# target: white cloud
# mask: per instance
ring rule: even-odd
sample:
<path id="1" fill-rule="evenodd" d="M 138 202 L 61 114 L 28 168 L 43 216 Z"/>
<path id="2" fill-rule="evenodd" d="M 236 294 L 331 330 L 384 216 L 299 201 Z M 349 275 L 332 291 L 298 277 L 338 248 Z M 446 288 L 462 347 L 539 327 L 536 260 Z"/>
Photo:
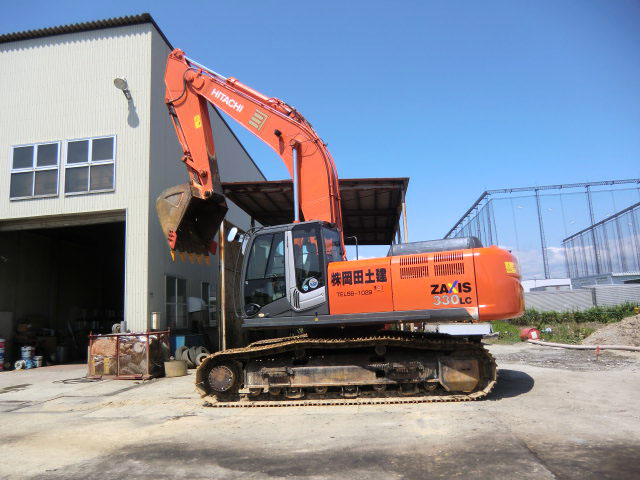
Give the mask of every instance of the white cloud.
<path id="1" fill-rule="evenodd" d="M 502 246 L 506 249 L 512 252 L 518 261 L 523 279 L 545 279 L 542 253 L 541 249 L 517 250 L 510 246 Z M 563 247 L 551 246 L 547 248 L 547 256 L 550 276 L 553 277 L 565 278 L 567 276 L 565 255 Z"/>

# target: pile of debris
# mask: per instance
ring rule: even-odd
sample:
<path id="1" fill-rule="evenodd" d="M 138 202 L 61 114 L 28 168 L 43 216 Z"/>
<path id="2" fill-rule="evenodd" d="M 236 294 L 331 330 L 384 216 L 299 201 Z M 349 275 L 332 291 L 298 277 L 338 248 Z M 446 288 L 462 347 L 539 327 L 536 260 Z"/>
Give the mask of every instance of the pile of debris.
<path id="1" fill-rule="evenodd" d="M 640 346 L 640 315 L 636 315 L 624 319 L 619 322 L 606 325 L 596 331 L 588 337 L 584 339 L 582 343 L 586 345 L 621 345 Z"/>

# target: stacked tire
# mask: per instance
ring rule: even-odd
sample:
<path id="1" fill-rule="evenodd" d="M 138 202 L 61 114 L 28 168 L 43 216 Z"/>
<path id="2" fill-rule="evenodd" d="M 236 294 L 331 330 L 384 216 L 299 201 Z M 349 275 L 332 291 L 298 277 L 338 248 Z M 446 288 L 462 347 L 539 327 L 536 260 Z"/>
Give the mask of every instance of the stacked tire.
<path id="1" fill-rule="evenodd" d="M 187 368 L 195 368 L 201 364 L 201 362 L 211 353 L 203 346 L 194 346 L 190 347 L 182 346 L 176 349 L 175 356 L 175 360 L 184 360 L 187 364 Z"/>

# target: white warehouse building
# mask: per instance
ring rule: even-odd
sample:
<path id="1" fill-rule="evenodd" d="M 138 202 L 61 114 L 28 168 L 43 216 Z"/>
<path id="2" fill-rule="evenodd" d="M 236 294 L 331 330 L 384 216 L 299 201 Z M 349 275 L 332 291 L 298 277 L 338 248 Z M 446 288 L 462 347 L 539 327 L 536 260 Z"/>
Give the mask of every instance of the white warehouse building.
<path id="1" fill-rule="evenodd" d="M 160 328 L 189 329 L 187 307 L 188 297 L 202 298 L 214 313 L 219 260 L 213 256 L 211 264 L 172 261 L 155 212 L 155 199 L 165 188 L 188 181 L 186 171 L 180 159 L 182 153 L 165 106 L 163 75 L 167 56 L 173 48 L 149 14 L 135 16 L 0 35 L 0 92 L 3 108 L 0 136 L 0 337 L 16 343 L 44 341 L 74 346 L 80 357 L 88 332 L 110 330 L 112 324 L 124 319 L 130 331 L 145 331 L 151 327 L 152 312 L 160 312 Z M 218 112 L 210 109 L 221 178 L 226 182 L 266 180 Z M 231 203 L 227 220 L 245 231 L 251 222 L 248 215 Z M 126 79 L 131 99 L 113 85 L 116 78 Z M 215 326 L 213 314 L 206 321 Z"/>

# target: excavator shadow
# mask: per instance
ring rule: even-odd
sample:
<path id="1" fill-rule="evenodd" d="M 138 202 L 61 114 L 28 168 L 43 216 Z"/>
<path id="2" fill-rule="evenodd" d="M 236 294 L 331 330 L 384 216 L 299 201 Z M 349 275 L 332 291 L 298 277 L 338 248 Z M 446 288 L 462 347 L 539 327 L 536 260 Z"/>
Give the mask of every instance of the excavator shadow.
<path id="1" fill-rule="evenodd" d="M 521 371 L 506 369 L 498 369 L 498 380 L 496 385 L 487 398 L 489 400 L 497 400 L 514 397 L 525 394 L 533 388 L 535 381 L 531 376 Z"/>

